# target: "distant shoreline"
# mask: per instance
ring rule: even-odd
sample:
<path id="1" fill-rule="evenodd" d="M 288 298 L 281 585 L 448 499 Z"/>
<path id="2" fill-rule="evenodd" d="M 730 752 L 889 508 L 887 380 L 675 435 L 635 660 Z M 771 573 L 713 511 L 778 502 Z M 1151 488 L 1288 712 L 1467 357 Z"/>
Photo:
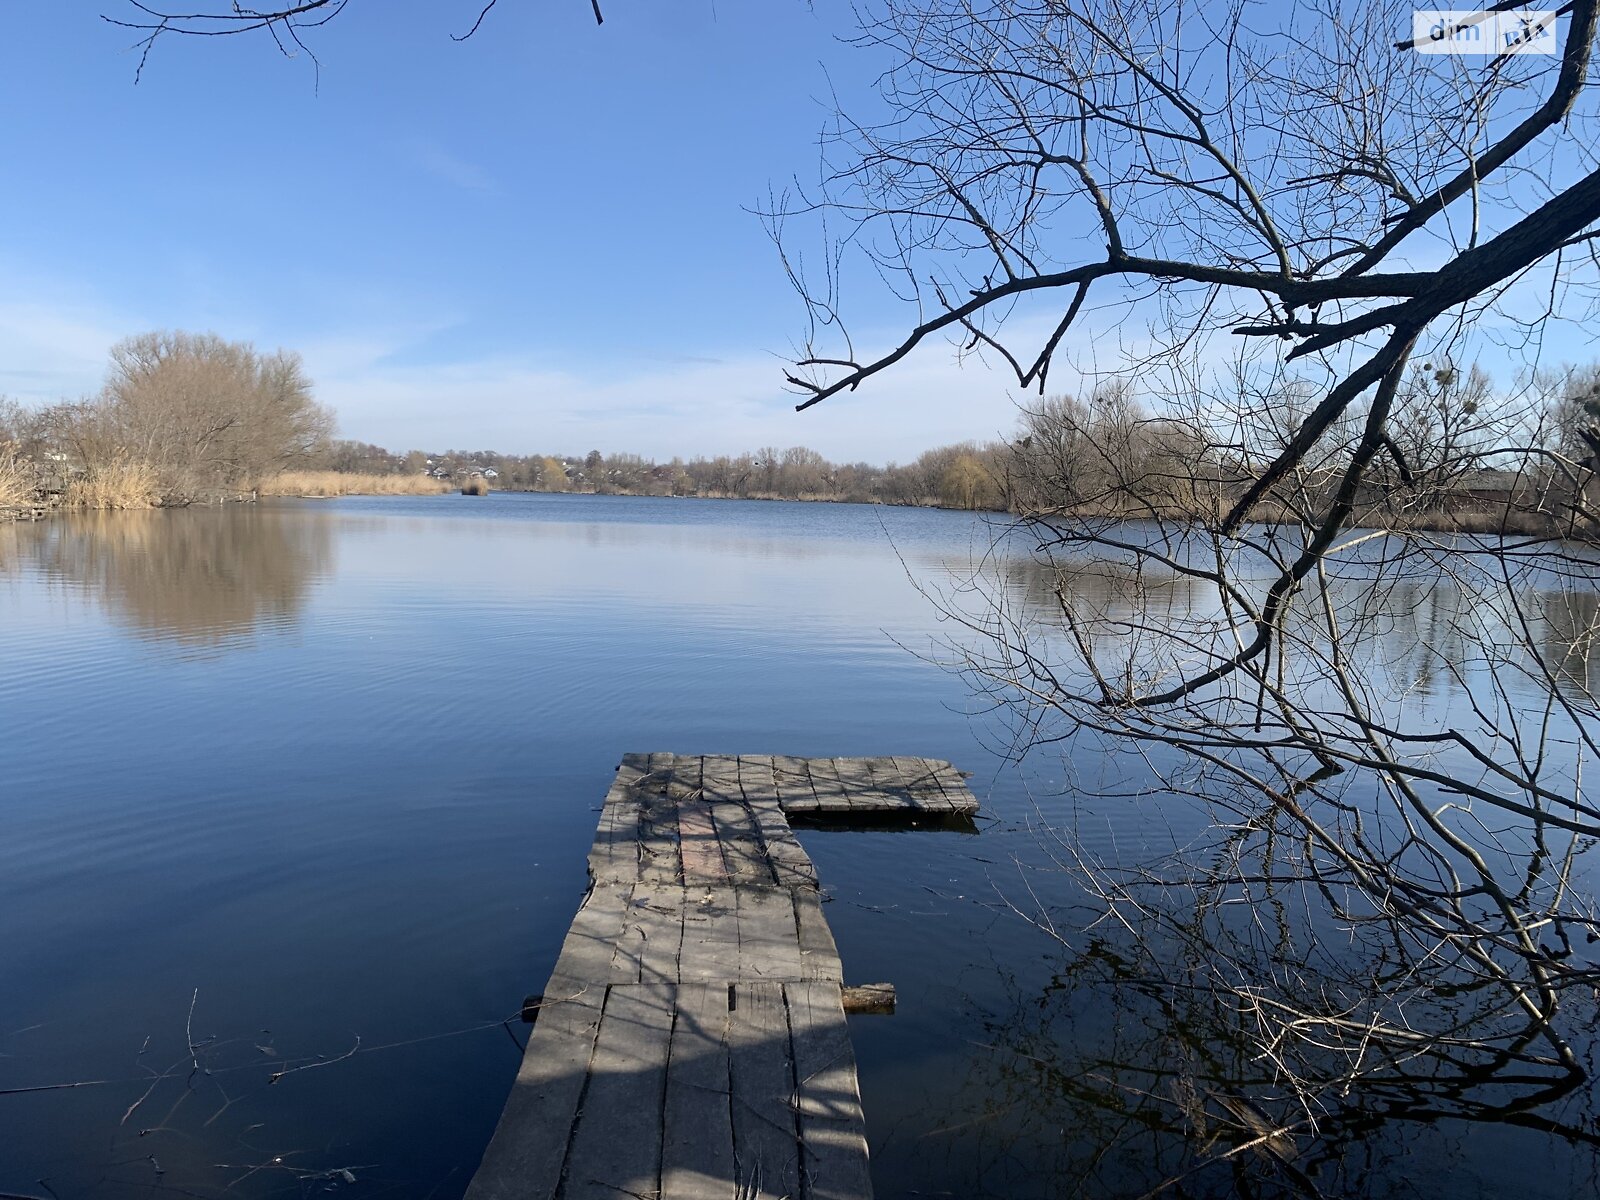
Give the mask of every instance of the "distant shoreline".
<path id="1" fill-rule="evenodd" d="M 433 478 L 331 472 L 286 473 L 251 493 L 221 494 L 180 503 L 147 502 L 98 506 L 68 503 L 60 493 L 48 493 L 29 503 L 0 505 L 0 524 L 34 522 L 62 514 L 91 511 L 147 511 L 163 508 L 209 507 L 229 503 L 252 503 L 259 499 L 324 500 L 351 496 L 418 497 L 455 495 L 461 490 L 461 483 Z M 1566 540 L 1586 540 L 1573 531 L 1562 531 L 1552 519 L 1526 511 L 1492 512 L 1476 508 L 1405 515 L 1402 519 L 1380 522 L 1370 519 L 1354 521 L 1348 528 L 1403 533 L 1437 533 L 1548 537 Z M 604 497 L 712 501 L 744 500 L 773 503 L 850 504 L 889 508 L 916 508 L 955 512 L 979 512 L 1021 516 L 1008 508 L 951 506 L 932 499 L 917 501 L 846 495 L 678 494 L 622 490 L 509 488 L 490 488 L 488 494 Z M 1062 520 L 1147 519 L 1145 514 L 1086 511 L 1077 513 L 1044 514 Z M 1261 512 L 1251 522 L 1259 524 L 1282 524 L 1280 513 Z"/>

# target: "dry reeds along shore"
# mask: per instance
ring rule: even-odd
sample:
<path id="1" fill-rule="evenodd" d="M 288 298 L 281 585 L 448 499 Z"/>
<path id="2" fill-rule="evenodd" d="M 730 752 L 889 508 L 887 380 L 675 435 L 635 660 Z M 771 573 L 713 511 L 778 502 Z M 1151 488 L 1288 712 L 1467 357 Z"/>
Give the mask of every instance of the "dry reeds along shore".
<path id="1" fill-rule="evenodd" d="M 0 508 L 19 507 L 32 503 L 36 487 L 30 464 L 20 461 L 13 455 L 0 452 Z"/>
<path id="2" fill-rule="evenodd" d="M 95 510 L 126 510 L 151 508 L 159 504 L 162 495 L 159 476 L 154 467 L 142 462 L 123 460 L 102 465 L 68 479 L 62 492 L 62 503 L 64 507 Z"/>
<path id="3" fill-rule="evenodd" d="M 481 478 L 475 478 L 470 480 L 461 487 L 461 494 L 467 496 L 488 496 L 490 489 L 486 480 Z"/>
<path id="4" fill-rule="evenodd" d="M 257 491 L 263 496 L 331 497 L 350 495 L 434 495 L 446 493 L 451 486 L 444 481 L 421 474 L 350 473 L 327 470 L 294 470 L 283 472 L 262 482 Z"/>

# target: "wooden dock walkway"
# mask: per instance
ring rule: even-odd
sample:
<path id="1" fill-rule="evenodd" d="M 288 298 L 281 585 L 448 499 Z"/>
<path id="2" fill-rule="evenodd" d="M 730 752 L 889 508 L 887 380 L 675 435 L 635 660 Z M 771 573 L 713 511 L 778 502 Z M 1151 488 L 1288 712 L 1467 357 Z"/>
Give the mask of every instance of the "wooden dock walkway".
<path id="1" fill-rule="evenodd" d="M 605 801 L 589 861 L 591 885 L 552 971 L 511 1097 L 467 1195 L 469 1200 L 865 1200 L 871 1196 L 866 1142 L 853 1054 L 842 1005 L 843 969 L 821 906 L 815 869 L 791 830 L 786 814 L 971 816 L 978 804 L 949 763 L 917 758 L 800 759 L 781 756 L 700 756 L 626 755 Z"/>

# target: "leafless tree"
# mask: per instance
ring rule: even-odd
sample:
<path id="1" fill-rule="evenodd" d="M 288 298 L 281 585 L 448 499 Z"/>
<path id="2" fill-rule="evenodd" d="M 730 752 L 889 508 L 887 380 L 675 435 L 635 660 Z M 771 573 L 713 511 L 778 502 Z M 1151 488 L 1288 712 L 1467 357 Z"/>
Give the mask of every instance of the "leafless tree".
<path id="1" fill-rule="evenodd" d="M 341 15 L 353 0 L 299 0 L 251 7 L 232 0 L 202 0 L 176 8 L 168 4 L 146 3 L 141 0 L 120 0 L 123 7 L 101 15 L 110 24 L 133 31 L 137 36 L 136 48 L 141 51 L 136 76 L 142 75 L 152 48 L 165 36 L 215 37 L 254 34 L 268 37 L 287 58 L 303 53 L 315 63 L 315 56 L 305 38 Z M 478 31 L 499 0 L 452 0 L 452 7 L 462 9 L 471 24 L 453 40 L 466 40 Z M 596 23 L 604 23 L 600 0 L 589 0 Z"/>
<path id="2" fill-rule="evenodd" d="M 247 344 L 230 342 L 216 336 L 175 332 L 138 335 L 114 346 L 107 382 L 99 397 L 56 405 L 39 414 L 52 443 L 62 448 L 77 467 L 92 472 L 116 463 L 135 464 L 149 472 L 168 502 L 253 487 L 264 478 L 311 458 L 334 431 L 331 412 L 316 402 L 299 357 L 283 350 L 263 355 Z"/>
<path id="3" fill-rule="evenodd" d="M 1175 841 L 1157 864 L 1102 863 L 1076 850 L 1063 861 L 1095 889 L 1102 914 L 1148 945 L 1190 928 L 1200 947 L 1179 985 L 1232 1008 L 1253 1049 L 1313 1120 L 1332 1095 L 1418 1059 L 1571 1077 L 1586 1069 L 1576 1039 L 1600 978 L 1589 849 L 1600 825 L 1583 773 L 1600 748 L 1600 718 L 1587 672 L 1598 561 L 1589 549 L 1556 540 L 1565 529 L 1599 531 L 1582 447 L 1533 437 L 1527 374 L 1491 398 L 1487 380 L 1453 367 L 1486 346 L 1534 365 L 1546 329 L 1593 315 L 1600 196 L 1591 59 L 1600 2 L 1564 3 L 1556 54 L 1466 58 L 1418 54 L 1408 41 L 1410 10 L 1356 0 L 1253 6 L 1238 0 L 880 0 L 869 8 L 860 44 L 883 61 L 884 120 L 833 127 L 820 188 L 783 199 L 770 219 L 812 317 L 807 350 L 788 377 L 806 408 L 863 385 L 941 337 L 1003 366 L 1040 395 L 1061 362 L 1123 401 L 1096 423 L 1093 398 L 1035 409 L 1019 455 L 1072 477 L 1032 495 L 1027 529 L 1050 579 L 1045 617 L 1004 588 L 944 602 L 977 636 L 955 644 L 956 665 L 1013 718 L 1017 751 L 1068 739 L 1082 755 L 1131 756 L 1133 776 L 1208 813 L 1210 833 Z M 1419 532 L 1445 481 L 1488 470 L 1521 481 L 1496 493 L 1504 510 L 1528 506 L 1526 536 Z M 917 313 L 898 343 L 859 355 L 842 320 L 844 285 L 883 278 Z M 833 235 L 817 287 L 801 268 L 795 226 L 820 214 Z M 1162 420 L 1182 432 L 1159 468 L 1144 458 L 1140 437 Z M 1263 918 L 1274 903 L 1298 908 L 1302 919 L 1283 928 Z M 1556 477 L 1567 522 L 1550 510 Z"/>

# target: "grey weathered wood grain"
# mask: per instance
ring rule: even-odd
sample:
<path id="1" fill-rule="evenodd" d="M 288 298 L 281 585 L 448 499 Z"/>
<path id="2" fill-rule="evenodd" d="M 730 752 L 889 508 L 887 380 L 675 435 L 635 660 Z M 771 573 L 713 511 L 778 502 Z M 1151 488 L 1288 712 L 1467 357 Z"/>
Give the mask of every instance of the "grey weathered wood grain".
<path id="1" fill-rule="evenodd" d="M 930 760 L 932 772 L 947 796 L 967 811 L 976 811 L 978 806 L 976 799 L 971 792 L 964 777 L 949 763 L 936 760 Z"/>
<path id="2" fill-rule="evenodd" d="M 826 814 L 847 814 L 851 808 L 848 790 L 840 778 L 833 759 L 814 758 L 804 760 L 816 798 L 818 812 Z"/>
<path id="3" fill-rule="evenodd" d="M 781 805 L 786 812 L 813 812 L 817 810 L 817 800 L 805 759 L 790 756 L 774 755 L 772 759 L 773 776 Z"/>
<path id="4" fill-rule="evenodd" d="M 769 755 L 742 755 L 737 758 L 739 779 L 744 800 L 747 804 L 779 806 L 780 802 L 777 786 L 773 773 L 773 757 Z"/>
<path id="5" fill-rule="evenodd" d="M 647 1196 L 660 1192 L 663 1129 L 662 1110 L 669 1048 L 676 1004 L 676 985 L 645 984 L 616 986 L 609 990 L 566 1163 L 561 1196 L 566 1200 L 617 1200 L 618 1195 Z"/>
<path id="6" fill-rule="evenodd" d="M 820 895 L 813 891 L 795 890 L 793 894 L 798 938 L 802 962 L 801 976 L 807 979 L 842 980 L 842 967 L 835 942 L 822 911 Z"/>
<path id="7" fill-rule="evenodd" d="M 562 946 L 512 1096 L 469 1194 L 472 1200 L 793 1200 L 870 1200 L 864 1132 L 841 996 L 842 966 L 824 914 L 814 867 L 789 824 L 788 814 L 974 811 L 977 804 L 949 763 L 906 758 L 626 755 L 600 810 L 590 857 L 591 887 Z"/>
<path id="8" fill-rule="evenodd" d="M 865 1131 L 854 1062 L 838 985 L 818 980 L 784 984 L 790 1022 L 802 1156 L 802 1196 L 807 1200 L 854 1200 L 871 1192 Z"/>
<path id="9" fill-rule="evenodd" d="M 501 1120 L 466 1195 L 471 1200 L 550 1200 L 557 1195 L 567 1151 L 588 1075 L 597 1032 L 602 1022 L 605 994 L 604 988 L 568 1001 L 547 1003 L 541 1010 Z"/>
<path id="10" fill-rule="evenodd" d="M 731 1072 L 729 1047 L 730 989 L 725 983 L 680 983 L 677 991 L 664 1098 L 661 1200 L 737 1200 L 734 1135 L 730 1100 Z"/>
<path id="11" fill-rule="evenodd" d="M 895 759 L 887 757 L 862 759 L 862 768 L 871 781 L 871 793 L 887 806 L 897 809 L 904 807 L 922 810 L 930 807 L 913 792 L 907 777 Z"/>
<path id="12" fill-rule="evenodd" d="M 728 872 L 712 811 L 712 805 L 703 801 L 694 801 L 681 804 L 678 813 L 682 871 L 685 884 L 691 887 L 697 881 L 720 883 L 726 880 Z"/>
<path id="13" fill-rule="evenodd" d="M 737 890 L 740 950 L 740 979 L 801 979 L 803 962 L 791 890 L 772 887 L 746 887 Z"/>
<path id="14" fill-rule="evenodd" d="M 637 886 L 630 910 L 629 932 L 638 934 L 639 979 L 643 983 L 669 983 L 678 981 L 684 928 L 685 893 L 681 885 L 675 884 L 658 887 Z"/>
<path id="15" fill-rule="evenodd" d="M 627 761 L 646 758 L 637 754 L 625 757 L 602 804 L 598 829 L 589 857 L 590 875 L 596 879 L 631 879 L 637 875 L 638 854 L 637 787 L 648 771 L 643 763 Z"/>
<path id="16" fill-rule="evenodd" d="M 680 850 L 679 807 L 666 793 L 647 795 L 638 810 L 639 880 L 677 882 L 683 873 Z"/>
<path id="17" fill-rule="evenodd" d="M 886 796 L 881 794 L 870 768 L 869 760 L 858 758 L 835 758 L 829 761 L 834 776 L 838 779 L 845 803 L 846 810 L 875 811 L 896 805 Z M 814 759 L 812 768 L 814 777 L 818 768 Z"/>
<path id="18" fill-rule="evenodd" d="M 703 772 L 703 758 L 699 756 L 674 755 L 670 773 L 665 781 L 664 796 L 673 805 L 701 799 Z"/>
<path id="19" fill-rule="evenodd" d="M 795 1085 L 786 1005 L 781 984 L 738 983 L 733 989 L 734 1007 L 730 1014 L 729 1035 L 732 1084 L 732 1112 L 737 1177 L 744 1197 L 754 1200 L 796 1200 L 800 1195 L 800 1158 L 798 1116 L 794 1104 Z"/>
<path id="20" fill-rule="evenodd" d="M 683 940 L 678 970 L 680 979 L 705 981 L 710 980 L 732 981 L 738 977 L 740 957 L 739 921 L 735 888 L 727 886 L 691 886 L 684 891 Z"/>
<path id="21" fill-rule="evenodd" d="M 968 815 L 978 813 L 980 804 L 967 785 L 965 778 L 949 763 L 942 760 L 916 759 L 911 761 L 918 765 L 913 770 L 916 777 L 915 790 L 935 791 L 943 796 L 951 811 Z M 896 758 L 896 762 L 906 771 L 907 760 Z"/>
<path id="22" fill-rule="evenodd" d="M 817 886 L 815 868 L 799 843 L 784 815 L 773 774 L 771 756 L 747 758 L 741 756 L 739 763 L 740 783 L 744 801 L 759 835 L 775 881 L 782 886 Z"/>
<path id="23" fill-rule="evenodd" d="M 627 924 L 627 910 L 631 894 L 630 888 L 607 887 L 592 889 L 576 914 L 562 947 L 546 991 L 546 995 L 568 995 L 592 985 L 603 987 L 614 981 L 637 980 L 637 968 L 615 968 L 619 946 Z"/>
<path id="24" fill-rule="evenodd" d="M 737 788 L 739 777 L 739 755 L 708 755 L 701 758 L 703 779 L 710 786 L 726 788 L 730 786 Z"/>
<path id="25" fill-rule="evenodd" d="M 725 793 L 723 801 L 712 805 L 712 812 L 730 878 L 737 884 L 770 884 L 776 882 L 758 830 L 747 805 L 743 804 L 742 795 L 736 790 L 730 795 Z"/>

